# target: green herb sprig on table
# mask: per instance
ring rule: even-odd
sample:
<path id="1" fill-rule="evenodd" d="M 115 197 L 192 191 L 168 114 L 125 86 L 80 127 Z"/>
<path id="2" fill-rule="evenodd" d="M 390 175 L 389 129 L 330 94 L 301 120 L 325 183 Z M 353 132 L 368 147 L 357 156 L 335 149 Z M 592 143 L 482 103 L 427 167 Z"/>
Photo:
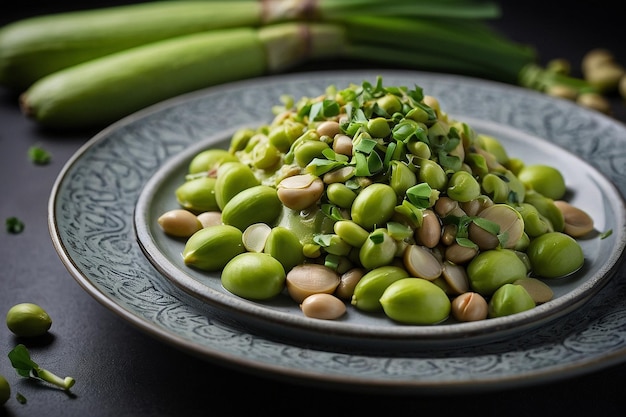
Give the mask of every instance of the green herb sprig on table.
<path id="1" fill-rule="evenodd" d="M 17 234 L 21 233 L 24 229 L 25 228 L 24 224 L 19 218 L 12 216 L 13 217 L 9 217 L 5 220 L 5 224 L 7 232 L 13 234 Z"/>
<path id="2" fill-rule="evenodd" d="M 28 150 L 28 156 L 30 161 L 37 165 L 44 165 L 48 164 L 51 160 L 51 154 L 45 149 L 38 145 L 32 145 Z"/>
<path id="3" fill-rule="evenodd" d="M 75 383 L 74 378 L 67 376 L 69 377 L 62 378 L 51 372 L 41 367 L 31 359 L 28 349 L 22 344 L 18 344 L 14 349 L 9 352 L 8 356 L 12 365 L 20 376 L 38 379 L 47 382 L 64 390 L 69 390 Z"/>

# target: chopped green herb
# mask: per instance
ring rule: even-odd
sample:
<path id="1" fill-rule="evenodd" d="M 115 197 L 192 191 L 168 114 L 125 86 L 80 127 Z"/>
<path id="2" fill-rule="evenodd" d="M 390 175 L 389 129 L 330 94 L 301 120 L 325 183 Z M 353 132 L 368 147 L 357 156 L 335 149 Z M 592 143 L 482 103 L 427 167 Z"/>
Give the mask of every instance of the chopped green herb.
<path id="1" fill-rule="evenodd" d="M 409 201 L 413 204 L 419 208 L 425 209 L 430 206 L 430 198 L 432 190 L 430 186 L 426 183 L 420 183 L 416 185 L 411 187 L 406 191 L 406 195 Z"/>
<path id="2" fill-rule="evenodd" d="M 604 239 L 612 235 L 612 229 L 610 229 L 600 234 L 600 239 Z"/>
<path id="3" fill-rule="evenodd" d="M 25 396 L 18 392 L 16 395 L 16 400 L 21 404 L 26 404 L 27 400 Z"/>
<path id="4" fill-rule="evenodd" d="M 47 151 L 41 147 L 37 145 L 32 145 L 28 150 L 28 154 L 29 158 L 34 164 L 39 165 L 45 165 L 49 163 L 51 159 L 51 154 Z"/>
<path id="5" fill-rule="evenodd" d="M 24 229 L 24 223 L 16 217 L 10 217 L 6 219 L 5 223 L 7 232 L 13 234 L 17 234 L 21 233 Z"/>
<path id="6" fill-rule="evenodd" d="M 65 390 L 69 390 L 73 386 L 75 382 L 74 378 L 70 377 L 62 378 L 45 369 L 42 368 L 31 359 L 28 349 L 22 344 L 18 344 L 14 349 L 9 352 L 8 356 L 12 365 L 20 376 L 33 378 L 45 381 Z"/>

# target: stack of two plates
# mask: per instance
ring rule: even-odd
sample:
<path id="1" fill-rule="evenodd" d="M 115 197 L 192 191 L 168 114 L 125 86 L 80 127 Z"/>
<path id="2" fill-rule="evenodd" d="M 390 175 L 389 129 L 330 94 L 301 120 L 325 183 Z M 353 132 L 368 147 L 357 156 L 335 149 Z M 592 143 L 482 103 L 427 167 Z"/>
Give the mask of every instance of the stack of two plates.
<path id="1" fill-rule="evenodd" d="M 495 388 L 563 378 L 626 360 L 626 269 L 621 268 L 626 240 L 626 211 L 622 195 L 626 194 L 626 127 L 612 119 L 570 103 L 516 87 L 464 77 L 420 72 L 370 70 L 283 75 L 229 84 L 178 97 L 129 116 L 99 133 L 75 154 L 60 173 L 50 197 L 49 220 L 53 242 L 67 268 L 88 293 L 117 314 L 156 337 L 202 358 L 246 370 L 307 382 L 350 388 L 417 391 L 457 391 Z M 579 241 L 585 255 L 585 267 L 574 275 L 550 283 L 555 295 L 553 300 L 524 313 L 472 323 L 447 323 L 431 326 L 400 326 L 381 316 L 363 314 L 351 308 L 342 320 L 330 321 L 306 318 L 294 302 L 282 296 L 269 302 L 254 302 L 236 297 L 223 289 L 218 275 L 193 270 L 183 264 L 181 254 L 184 243 L 165 236 L 155 220 L 165 211 L 178 207 L 173 190 L 183 182 L 189 160 L 202 149 L 227 146 L 233 130 L 243 126 L 254 127 L 272 120 L 271 108 L 284 93 L 298 97 L 321 95 L 329 84 L 342 88 L 365 81 L 374 82 L 380 74 L 386 85 L 421 86 L 426 94 L 438 97 L 443 110 L 456 119 L 468 123 L 474 130 L 497 137 L 511 155 L 529 164 L 540 163 L 556 166 L 564 175 L 568 191 L 567 199 L 593 216 L 596 233 Z"/>

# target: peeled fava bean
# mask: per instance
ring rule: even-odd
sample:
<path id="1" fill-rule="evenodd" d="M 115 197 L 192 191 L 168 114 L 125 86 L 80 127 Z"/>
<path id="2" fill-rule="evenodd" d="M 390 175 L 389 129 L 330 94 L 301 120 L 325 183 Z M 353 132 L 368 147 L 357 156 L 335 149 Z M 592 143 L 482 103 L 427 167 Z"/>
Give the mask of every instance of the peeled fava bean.
<path id="1" fill-rule="evenodd" d="M 182 256 L 185 264 L 201 270 L 210 271 L 217 271 L 221 269 L 235 256 L 245 251 L 242 239 L 243 235 L 242 231 L 233 226 L 227 225 L 219 225 L 204 228 L 193 234 L 187 241 L 183 250 Z"/>
<path id="2" fill-rule="evenodd" d="M 302 174 L 285 178 L 278 184 L 277 191 L 278 197 L 284 206 L 297 211 L 302 210 L 316 203 L 320 198 L 324 191 L 324 183 L 320 178 L 310 174 Z"/>
<path id="3" fill-rule="evenodd" d="M 488 304 L 485 298 L 476 292 L 466 292 L 459 295 L 452 300 L 451 309 L 452 316 L 459 321 L 464 322 L 477 321 L 486 319 L 488 316 Z"/>
<path id="4" fill-rule="evenodd" d="M 533 275 L 545 278 L 557 278 L 569 275 L 580 269 L 584 263 L 584 254 L 581 247 L 575 239 L 566 234 L 558 232 L 550 232 L 531 240 L 527 250 L 527 254 L 530 262 Z"/>
<path id="5" fill-rule="evenodd" d="M 329 320 L 333 320 L 343 316 L 346 312 L 346 306 L 343 301 L 331 294 L 323 293 L 319 293 L 317 294 L 313 294 L 305 298 L 300 305 L 301 310 L 305 316 L 313 318 Z"/>
<path id="6" fill-rule="evenodd" d="M 222 224 L 221 215 L 221 211 L 206 211 L 208 212 L 203 212 L 197 215 L 198 220 L 202 223 L 202 227 L 206 227 L 218 225 Z"/>
<path id="7" fill-rule="evenodd" d="M 8 310 L 6 317 L 6 323 L 9 330 L 19 337 L 34 337 L 44 335 L 50 329 L 52 322 L 51 318 L 45 310 L 37 304 L 29 303 L 21 303 L 15 305 Z"/>
<path id="8" fill-rule="evenodd" d="M 188 238 L 203 227 L 202 223 L 195 214 L 187 210 L 181 209 L 173 209 L 175 210 L 170 210 L 162 214 L 157 220 L 158 223 L 164 232 L 169 235 L 177 237 Z"/>
<path id="9" fill-rule="evenodd" d="M 342 274 L 340 278 L 340 281 L 336 289 L 334 294 L 341 299 L 347 300 L 351 300 L 355 288 L 358 283 L 365 274 L 365 269 L 357 267 L 349 270 Z"/>
<path id="10" fill-rule="evenodd" d="M 424 210 L 421 224 L 415 231 L 414 236 L 417 243 L 428 248 L 434 248 L 440 241 L 442 232 L 442 228 L 439 219 L 433 210 L 429 209 Z"/>
<path id="11" fill-rule="evenodd" d="M 562 213 L 564 220 L 564 225 L 563 232 L 575 238 L 584 236 L 593 231 L 594 225 L 592 217 L 583 210 L 576 207 L 562 200 L 558 200 L 553 202 Z"/>
<path id="12" fill-rule="evenodd" d="M 493 249 L 500 245 L 505 248 L 514 248 L 524 232 L 524 222 L 522 217 L 519 212 L 512 207 L 506 204 L 496 204 L 482 210 L 478 216 L 477 220 L 471 223 L 469 227 L 469 238 L 474 242 L 483 250 Z M 482 219 L 498 227 L 497 233 L 495 234 L 482 227 L 478 219 Z M 501 239 L 498 235 L 505 237 Z"/>
<path id="13" fill-rule="evenodd" d="M 553 298 L 553 290 L 547 284 L 540 280 L 536 278 L 526 277 L 515 281 L 514 280 L 513 284 L 520 285 L 524 287 L 527 291 L 536 304 L 540 304 L 549 301 Z"/>
<path id="14" fill-rule="evenodd" d="M 383 293 L 379 301 L 386 315 L 397 322 L 408 324 L 421 325 L 426 325 L 435 324 L 443 321 L 448 318 L 451 310 L 451 304 L 449 299 L 444 290 L 431 282 L 420 278 L 408 277 L 397 281 L 388 286 Z"/>
<path id="15" fill-rule="evenodd" d="M 441 263 L 433 254 L 429 249 L 418 245 L 409 245 L 405 250 L 403 255 L 404 265 L 406 269 L 410 272 L 412 276 L 429 280 L 433 280 L 439 277 L 443 271 L 443 266 Z"/>
<path id="16" fill-rule="evenodd" d="M 281 263 L 270 255 L 264 253 L 250 252 L 244 252 L 234 257 L 224 266 L 221 276 L 221 282 L 225 289 L 234 294 L 247 299 L 258 300 L 264 300 L 272 298 L 276 296 L 283 290 L 285 282 L 285 272 Z"/>
<path id="17" fill-rule="evenodd" d="M 511 315 L 517 313 L 532 309 L 537 305 L 523 286 L 514 284 L 506 284 L 495 291 L 489 302 L 489 317 L 493 318 Z"/>
<path id="18" fill-rule="evenodd" d="M 323 265 L 317 264 L 304 264 L 293 267 L 287 274 L 286 279 L 286 286 L 288 293 L 293 300 L 301 304 L 304 299 L 313 294 L 322 293 L 332 294 L 336 289 L 340 281 L 340 276 L 333 270 Z"/>

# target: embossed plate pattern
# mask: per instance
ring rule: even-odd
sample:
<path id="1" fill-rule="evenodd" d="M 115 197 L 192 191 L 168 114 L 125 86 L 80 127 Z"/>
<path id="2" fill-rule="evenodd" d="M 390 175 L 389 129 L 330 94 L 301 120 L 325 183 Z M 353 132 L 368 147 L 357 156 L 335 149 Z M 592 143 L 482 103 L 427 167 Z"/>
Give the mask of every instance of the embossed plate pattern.
<path id="1" fill-rule="evenodd" d="M 437 390 L 442 391 L 486 389 L 565 377 L 623 361 L 626 357 L 626 288 L 623 255 L 626 230 L 622 196 L 626 191 L 626 126 L 567 102 L 515 87 L 469 78 L 427 73 L 384 70 L 378 71 L 323 72 L 270 77 L 225 85 L 173 99 L 127 117 L 96 135 L 69 160 L 55 183 L 50 199 L 49 221 L 52 240 L 62 260 L 79 284 L 94 298 L 130 322 L 158 338 L 205 359 L 246 370 L 313 383 L 335 384 L 339 387 L 417 391 Z M 441 100 L 444 109 L 461 120 L 465 117 L 509 127 L 549 141 L 572 152 L 603 173 L 615 185 L 618 201 L 612 201 L 612 212 L 618 215 L 599 227 L 602 232 L 607 225 L 614 231 L 605 242 L 615 249 L 607 256 L 602 272 L 612 275 L 605 286 L 586 303 L 565 315 L 524 332 L 470 346 L 443 346 L 398 352 L 352 347 L 348 350 L 333 345 L 332 340 L 311 343 L 264 333 L 258 323 L 249 324 L 229 311 L 204 302 L 169 282 L 147 259 L 135 239 L 133 220 L 135 205 L 145 185 L 163 165 L 189 147 L 223 130 L 272 117 L 268 110 L 281 94 L 318 95 L 327 85 L 374 80 L 380 73 L 388 85 L 419 85 Z"/>

